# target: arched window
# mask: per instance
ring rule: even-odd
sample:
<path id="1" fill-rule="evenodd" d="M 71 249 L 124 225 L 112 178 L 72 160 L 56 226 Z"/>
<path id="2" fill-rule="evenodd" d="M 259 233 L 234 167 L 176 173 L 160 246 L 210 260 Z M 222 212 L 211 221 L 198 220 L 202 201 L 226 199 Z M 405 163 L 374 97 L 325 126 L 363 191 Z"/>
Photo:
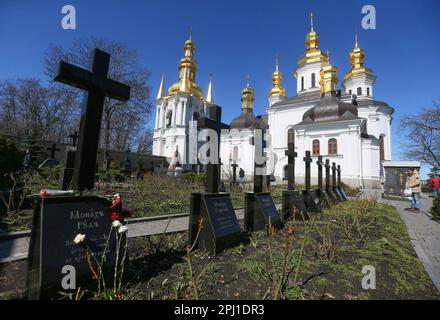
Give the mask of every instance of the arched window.
<path id="1" fill-rule="evenodd" d="M 363 88 L 359 87 L 357 89 L 357 95 L 362 95 L 362 89 Z"/>
<path id="2" fill-rule="evenodd" d="M 304 89 L 304 78 L 302 75 L 301 80 L 301 91 L 305 90 Z"/>
<path id="3" fill-rule="evenodd" d="M 171 127 L 172 123 L 172 114 L 173 114 L 172 110 L 169 110 L 166 115 L 166 126 L 167 128 Z"/>
<path id="4" fill-rule="evenodd" d="M 380 159 L 381 161 L 385 160 L 384 149 L 384 137 L 382 136 L 379 137 L 380 147 Z"/>
<path id="5" fill-rule="evenodd" d="M 367 96 L 370 96 L 370 89 L 371 88 L 367 87 Z"/>
<path id="6" fill-rule="evenodd" d="M 233 161 L 237 161 L 238 157 L 238 146 L 234 146 L 233 149 Z"/>
<path id="7" fill-rule="evenodd" d="M 320 153 L 320 143 L 318 139 L 314 139 L 316 140 L 313 140 L 312 145 L 312 154 L 315 155 L 319 155 Z"/>
<path id="8" fill-rule="evenodd" d="M 316 84 L 315 73 L 312 73 L 311 76 L 311 87 L 314 88 Z"/>
<path id="9" fill-rule="evenodd" d="M 350 96 L 352 94 L 352 90 L 350 88 L 349 92 Z"/>
<path id="10" fill-rule="evenodd" d="M 331 155 L 337 155 L 337 140 L 334 138 L 332 138 L 328 140 L 328 154 Z"/>
<path id="11" fill-rule="evenodd" d="M 288 131 L 287 140 L 288 145 L 290 143 L 295 143 L 295 130 L 292 128 L 291 127 Z"/>
<path id="12" fill-rule="evenodd" d="M 196 111 L 193 113 L 193 121 L 198 121 L 200 118 L 200 113 Z"/>

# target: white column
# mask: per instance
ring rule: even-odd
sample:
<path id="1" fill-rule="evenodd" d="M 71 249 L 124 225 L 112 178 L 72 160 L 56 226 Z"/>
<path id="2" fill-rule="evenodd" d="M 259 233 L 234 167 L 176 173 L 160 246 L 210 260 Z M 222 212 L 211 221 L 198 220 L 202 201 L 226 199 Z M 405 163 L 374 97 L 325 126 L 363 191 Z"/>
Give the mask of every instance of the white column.
<path id="1" fill-rule="evenodd" d="M 182 115 L 181 124 L 184 125 L 186 124 L 186 115 L 187 103 L 188 103 L 186 100 L 184 103 L 183 101 L 182 110 Z"/>
<path id="2" fill-rule="evenodd" d="M 388 130 L 387 139 L 387 151 L 388 155 L 386 159 L 387 160 L 392 160 L 391 137 L 391 115 L 388 120 L 388 125 L 387 132 Z"/>
<path id="3" fill-rule="evenodd" d="M 173 106 L 172 121 L 172 126 L 175 126 L 176 125 L 176 121 L 177 117 L 176 119 L 177 107 L 175 103 Z"/>
<path id="4" fill-rule="evenodd" d="M 159 125 L 160 115 L 160 106 L 157 106 L 156 111 L 156 118 L 155 125 L 155 129 L 158 129 Z"/>

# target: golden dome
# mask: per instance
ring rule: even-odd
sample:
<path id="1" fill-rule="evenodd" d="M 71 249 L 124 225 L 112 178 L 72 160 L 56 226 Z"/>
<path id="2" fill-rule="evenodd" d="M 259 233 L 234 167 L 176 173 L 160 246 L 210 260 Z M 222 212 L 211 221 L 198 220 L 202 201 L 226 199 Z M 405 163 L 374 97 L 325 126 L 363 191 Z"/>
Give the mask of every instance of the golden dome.
<path id="1" fill-rule="evenodd" d="M 350 71 L 345 74 L 344 80 L 346 80 L 352 77 L 352 76 L 361 75 L 369 75 L 375 77 L 374 73 L 371 69 L 367 68 L 364 67 L 365 51 L 358 46 L 358 38 L 356 33 L 355 35 L 355 48 L 349 53 L 350 61 L 352 67 Z"/>
<path id="2" fill-rule="evenodd" d="M 249 80 L 248 78 L 246 87 L 243 89 L 241 95 L 242 109 L 248 109 L 253 110 L 253 105 L 255 100 L 254 97 L 254 89 L 250 87 Z"/>
<path id="3" fill-rule="evenodd" d="M 276 57 L 276 67 L 272 77 L 273 86 L 269 92 L 269 97 L 276 95 L 282 96 L 286 96 L 286 91 L 282 86 L 282 74 L 279 70 L 278 63 L 278 57 Z"/>
<path id="4" fill-rule="evenodd" d="M 313 12 L 310 15 L 310 24 L 311 22 L 310 32 L 306 36 L 305 47 L 306 45 L 306 54 L 298 59 L 298 65 L 301 66 L 305 64 L 317 62 L 324 62 L 328 61 L 328 58 L 324 52 L 323 54 L 319 48 L 319 35 L 314 29 Z"/>
<path id="5" fill-rule="evenodd" d="M 195 46 L 191 38 L 185 42 L 184 47 L 184 57 L 180 60 L 179 65 L 179 80 L 167 89 L 170 96 L 179 92 L 183 92 L 192 94 L 198 97 L 202 102 L 203 98 L 203 92 L 200 87 L 196 84 L 195 77 L 197 70 L 197 65 L 193 57 L 195 50 Z"/>
<path id="6" fill-rule="evenodd" d="M 327 51 L 327 53 L 328 61 L 323 65 L 320 71 L 320 78 L 321 94 L 323 94 L 329 92 L 336 92 L 337 88 L 337 84 L 339 80 L 337 76 L 338 69 L 330 63 L 329 59 L 329 55 Z"/>

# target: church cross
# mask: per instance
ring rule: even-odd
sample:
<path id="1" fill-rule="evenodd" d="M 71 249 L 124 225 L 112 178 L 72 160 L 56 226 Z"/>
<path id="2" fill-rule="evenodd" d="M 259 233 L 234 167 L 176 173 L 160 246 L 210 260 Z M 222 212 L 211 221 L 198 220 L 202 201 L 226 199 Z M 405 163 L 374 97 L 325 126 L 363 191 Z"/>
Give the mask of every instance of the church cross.
<path id="1" fill-rule="evenodd" d="M 285 151 L 285 155 L 288 156 L 288 190 L 294 190 L 295 186 L 295 159 L 297 156 L 297 152 L 295 152 L 295 144 L 291 142 L 289 143 L 288 144 L 288 150 Z"/>
<path id="2" fill-rule="evenodd" d="M 56 144 L 54 142 L 51 147 L 46 149 L 49 151 L 51 151 L 51 155 L 50 157 L 51 159 L 55 159 L 55 155 L 56 151 L 60 151 L 60 149 L 58 148 L 56 148 Z"/>
<path id="3" fill-rule="evenodd" d="M 77 143 L 78 136 L 78 132 L 76 130 L 74 133 L 69 135 L 69 136 L 72 140 L 72 146 L 75 147 L 76 147 Z"/>
<path id="4" fill-rule="evenodd" d="M 339 165 L 337 165 L 337 170 L 336 168 L 337 174 L 337 186 L 340 187 L 341 185 L 341 166 Z"/>
<path id="5" fill-rule="evenodd" d="M 98 146 L 104 102 L 105 98 L 107 97 L 121 101 L 125 101 L 129 100 L 130 94 L 130 87 L 126 85 L 108 78 L 108 74 L 110 59 L 110 55 L 102 50 L 95 48 L 91 65 L 91 71 L 75 66 L 64 61 L 60 61 L 58 73 L 54 80 L 86 91 L 81 115 L 77 153 L 75 157 L 75 164 L 72 182 L 73 187 L 81 191 L 88 189 L 93 189 Z"/>
<path id="6" fill-rule="evenodd" d="M 311 164 L 313 160 L 311 157 L 311 153 L 310 151 L 306 151 L 305 154 L 305 158 L 304 156 L 303 160 L 305 163 L 305 188 L 306 190 L 310 190 L 310 186 L 311 182 L 310 180 L 311 178 L 310 174 L 311 174 L 310 168 L 310 164 Z"/>
<path id="7" fill-rule="evenodd" d="M 233 175 L 232 180 L 234 186 L 236 183 L 236 170 L 238 166 L 238 164 L 236 163 L 232 163 L 231 165 L 233 173 Z"/>
<path id="8" fill-rule="evenodd" d="M 322 182 L 323 182 L 322 180 L 323 176 L 322 172 L 322 168 L 324 164 L 322 160 L 322 156 L 318 156 L 318 159 L 316 163 L 318 167 L 318 189 L 322 190 L 323 185 Z"/>

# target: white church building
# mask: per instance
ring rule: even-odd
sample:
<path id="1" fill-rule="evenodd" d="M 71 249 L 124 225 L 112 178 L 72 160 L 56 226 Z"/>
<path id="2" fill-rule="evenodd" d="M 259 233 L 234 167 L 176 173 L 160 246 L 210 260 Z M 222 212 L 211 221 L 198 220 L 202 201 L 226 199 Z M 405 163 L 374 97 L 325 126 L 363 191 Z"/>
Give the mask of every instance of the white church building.
<path id="1" fill-rule="evenodd" d="M 306 53 L 300 57 L 294 74 L 297 80 L 296 95 L 288 97 L 286 91 L 282 86 L 282 75 L 277 62 L 272 78 L 272 87 L 269 91 L 266 114 L 259 116 L 253 114 L 254 91 L 248 83 L 242 91 L 242 111 L 230 124 L 231 132 L 222 135 L 220 149 L 223 178 L 230 175 L 232 163 L 237 163 L 239 168 L 243 168 L 248 177 L 253 176 L 254 158 L 253 146 L 248 143 L 254 129 L 266 129 L 268 169 L 277 180 L 287 179 L 287 158 L 285 154 L 288 142 L 294 142 L 298 156 L 295 163 L 295 173 L 296 183 L 303 183 L 305 168 L 303 158 L 308 149 L 314 159 L 312 167 L 312 185 L 317 179 L 317 169 L 316 160 L 319 155 L 341 166 L 341 179 L 350 186 L 369 188 L 379 188 L 382 180 L 382 161 L 391 160 L 391 125 L 394 109 L 385 102 L 374 99 L 373 93 L 376 77 L 372 70 L 364 66 L 365 52 L 360 48 L 356 36 L 355 45 L 349 55 L 351 68 L 345 75 L 342 83 L 343 91 L 337 90 L 338 78 L 338 69 L 330 63 L 329 54 L 321 51 L 319 47 L 319 35 L 314 29 L 311 15 L 311 30 L 306 36 Z M 157 98 L 156 120 L 153 141 L 153 154 L 170 157 L 178 150 L 180 163 L 185 167 L 188 162 L 189 147 L 188 138 L 191 127 L 196 127 L 198 118 L 205 115 L 206 106 L 214 102 L 211 82 L 205 99 L 195 79 L 197 65 L 193 56 L 195 48 L 190 38 L 185 44 L 184 55 L 179 64 L 179 80 L 169 88 L 166 96 L 162 78 Z"/>

